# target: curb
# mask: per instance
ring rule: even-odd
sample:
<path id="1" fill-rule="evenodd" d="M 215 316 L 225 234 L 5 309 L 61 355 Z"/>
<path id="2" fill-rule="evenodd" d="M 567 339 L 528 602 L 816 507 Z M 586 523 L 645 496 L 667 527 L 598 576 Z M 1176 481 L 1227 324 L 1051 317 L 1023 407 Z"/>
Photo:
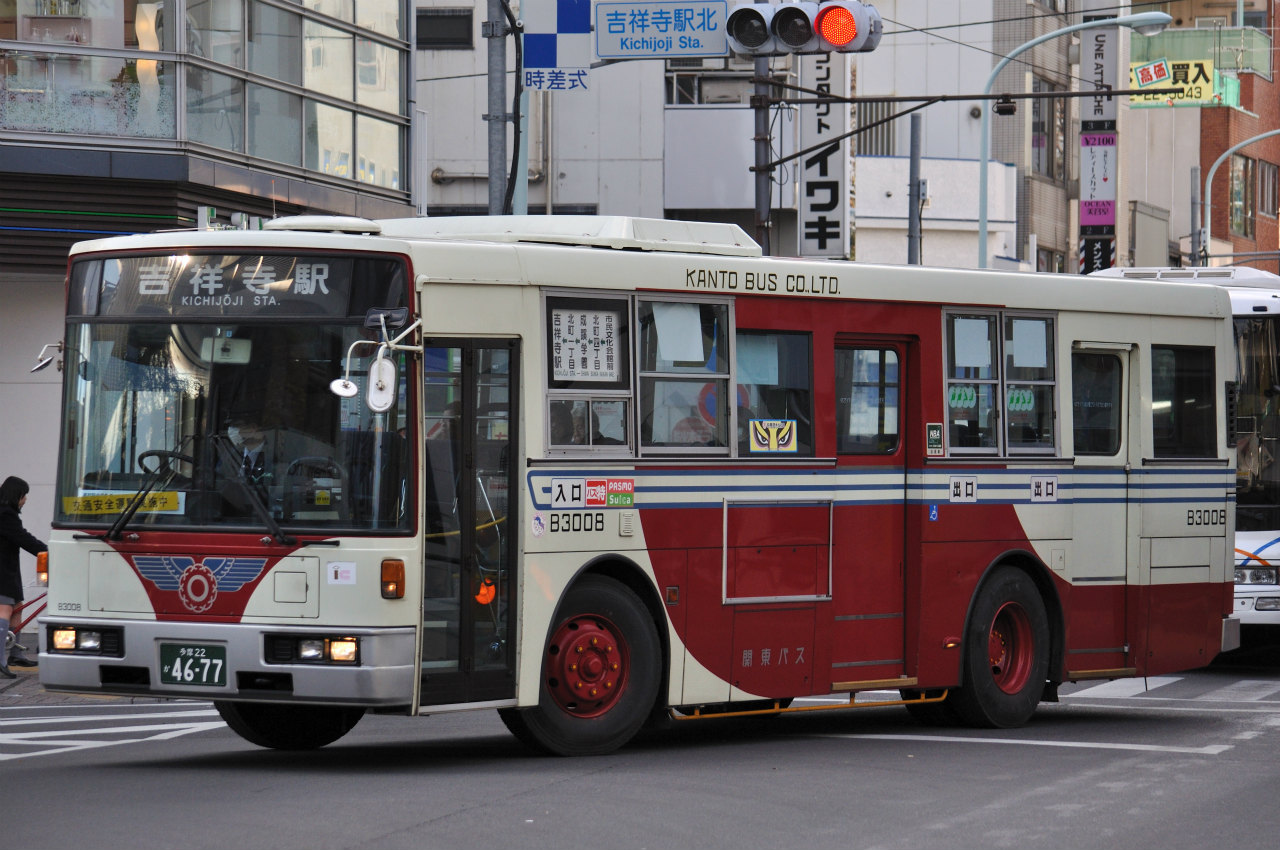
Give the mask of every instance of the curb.
<path id="1" fill-rule="evenodd" d="M 56 693 L 45 690 L 40 681 L 37 667 L 10 668 L 17 675 L 17 679 L 0 679 L 0 708 L 8 708 L 55 705 L 92 705 L 113 702 L 128 704 L 153 704 L 169 701 L 152 697 L 137 697 Z"/>

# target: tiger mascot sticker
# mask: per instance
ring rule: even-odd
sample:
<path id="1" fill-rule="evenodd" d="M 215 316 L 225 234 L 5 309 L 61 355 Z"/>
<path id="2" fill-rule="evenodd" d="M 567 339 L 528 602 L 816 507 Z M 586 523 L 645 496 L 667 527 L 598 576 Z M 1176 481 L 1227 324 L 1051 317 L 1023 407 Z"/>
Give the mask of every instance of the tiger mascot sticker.
<path id="1" fill-rule="evenodd" d="M 796 420 L 778 419 L 753 419 L 749 421 L 750 451 L 754 453 L 759 452 L 796 452 L 798 447 Z"/>

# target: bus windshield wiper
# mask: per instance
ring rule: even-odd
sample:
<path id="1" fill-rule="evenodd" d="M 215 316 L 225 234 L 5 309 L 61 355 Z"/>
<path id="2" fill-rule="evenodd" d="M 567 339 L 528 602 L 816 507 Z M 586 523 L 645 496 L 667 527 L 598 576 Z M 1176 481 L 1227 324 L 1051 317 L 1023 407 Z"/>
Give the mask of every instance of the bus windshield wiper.
<path id="1" fill-rule="evenodd" d="M 211 439 L 221 460 L 229 469 L 235 471 L 227 477 L 236 482 L 242 491 L 247 494 L 250 506 L 275 540 L 282 545 L 292 545 L 296 543 L 296 538 L 286 534 L 270 512 L 267 506 L 246 478 L 243 467 L 233 449 L 229 438 L 224 435 L 212 435 Z"/>
<path id="2" fill-rule="evenodd" d="M 148 471 L 147 475 L 129 503 L 108 529 L 104 539 L 111 540 L 119 540 L 124 530 L 144 503 L 147 497 L 159 482 L 162 476 L 167 475 L 171 478 L 178 474 L 171 464 L 172 459 L 194 464 L 194 458 L 180 452 L 190 441 L 191 437 L 185 437 L 178 444 L 177 448 L 170 450 L 161 449 L 142 452 L 137 459 L 140 465 L 143 460 L 154 457 L 158 459 L 156 469 Z"/>

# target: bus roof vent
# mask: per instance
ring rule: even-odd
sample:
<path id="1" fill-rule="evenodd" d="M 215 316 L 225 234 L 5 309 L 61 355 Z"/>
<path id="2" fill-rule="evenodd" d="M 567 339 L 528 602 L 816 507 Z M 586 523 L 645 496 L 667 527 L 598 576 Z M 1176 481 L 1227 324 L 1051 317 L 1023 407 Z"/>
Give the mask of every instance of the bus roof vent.
<path id="1" fill-rule="evenodd" d="M 1275 287 L 1280 279 L 1275 274 L 1251 267 L 1235 266 L 1231 267 L 1205 267 L 1145 268 L 1139 267 L 1119 268 L 1115 267 L 1092 272 L 1090 276 L 1117 277 L 1174 281 L 1203 281 L 1207 282 L 1228 281 L 1236 285 Z"/>
<path id="2" fill-rule="evenodd" d="M 365 218 L 350 216 L 306 215 L 275 218 L 264 223 L 263 230 L 283 231 L 332 232 L 352 234 L 366 234 L 377 235 L 382 231 L 378 222 Z"/>
<path id="3" fill-rule="evenodd" d="M 621 216 L 529 216 L 473 216 L 394 219 L 380 221 L 383 235 L 402 238 L 488 241 L 513 243 L 530 242 L 621 249 L 740 256 L 760 256 L 762 252 L 758 244 L 736 225 L 724 223 L 637 218 Z"/>

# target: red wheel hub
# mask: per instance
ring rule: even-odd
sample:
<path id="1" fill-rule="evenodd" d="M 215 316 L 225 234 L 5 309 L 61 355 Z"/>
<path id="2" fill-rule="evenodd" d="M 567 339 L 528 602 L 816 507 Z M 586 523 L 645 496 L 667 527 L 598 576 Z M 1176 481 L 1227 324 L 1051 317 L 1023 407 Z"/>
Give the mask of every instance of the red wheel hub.
<path id="1" fill-rule="evenodd" d="M 1030 620 L 1024 608 L 1015 602 L 1007 602 L 996 611 L 989 634 L 989 660 L 994 682 L 1004 693 L 1017 694 L 1026 687 L 1033 667 L 1035 654 L 1033 635 Z"/>
<path id="2" fill-rule="evenodd" d="M 561 709 L 575 717 L 588 718 L 599 716 L 607 712 L 615 705 L 626 685 L 629 655 L 627 646 L 615 625 L 606 619 L 591 615 L 579 615 L 568 620 L 557 629 L 547 649 L 544 667 L 548 693 Z"/>

